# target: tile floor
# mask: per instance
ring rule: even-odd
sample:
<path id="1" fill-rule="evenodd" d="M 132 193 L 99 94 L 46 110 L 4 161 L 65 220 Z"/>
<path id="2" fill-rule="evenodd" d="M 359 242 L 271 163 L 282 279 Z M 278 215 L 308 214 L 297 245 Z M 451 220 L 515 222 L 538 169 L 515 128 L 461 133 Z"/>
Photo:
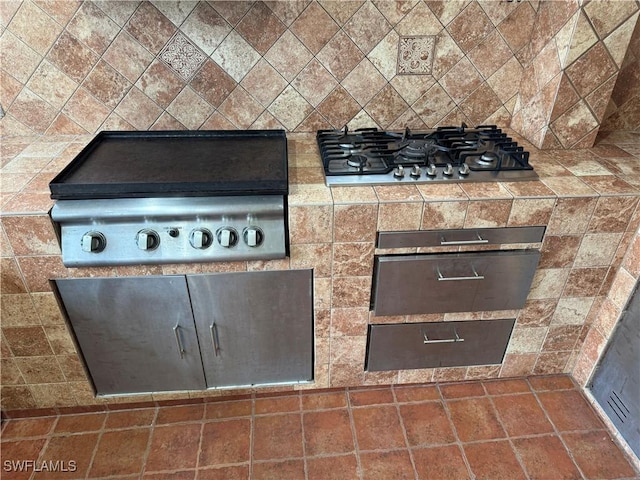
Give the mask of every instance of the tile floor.
<path id="1" fill-rule="evenodd" d="M 22 419 L 9 419 L 2 424 L 2 479 L 88 478 L 225 479 L 329 480 L 350 479 L 491 479 L 627 479 L 640 477 L 611 438 L 607 430 L 569 377 L 550 376 L 480 382 L 335 390 L 278 396 L 261 395 L 235 400 Z M 17 471 L 21 460 L 35 460 L 35 465 L 22 463 L 24 472 Z M 46 467 L 74 471 L 47 471 Z"/>

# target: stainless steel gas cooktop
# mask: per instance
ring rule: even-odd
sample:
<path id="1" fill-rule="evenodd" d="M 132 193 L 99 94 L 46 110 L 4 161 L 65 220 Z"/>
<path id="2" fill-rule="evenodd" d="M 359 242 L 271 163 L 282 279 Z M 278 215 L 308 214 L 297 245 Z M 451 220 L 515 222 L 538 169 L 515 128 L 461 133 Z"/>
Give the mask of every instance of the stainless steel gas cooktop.
<path id="1" fill-rule="evenodd" d="M 318 130 L 317 139 L 325 174 L 326 186 L 347 185 L 373 185 L 407 183 L 513 181 L 537 179 L 537 175 L 528 161 L 529 153 L 499 128 L 492 125 L 469 128 L 464 124 L 459 127 L 439 127 L 433 130 L 415 131 L 406 130 L 402 132 L 384 131 L 372 128 L 349 131 L 346 127 L 341 130 Z"/>

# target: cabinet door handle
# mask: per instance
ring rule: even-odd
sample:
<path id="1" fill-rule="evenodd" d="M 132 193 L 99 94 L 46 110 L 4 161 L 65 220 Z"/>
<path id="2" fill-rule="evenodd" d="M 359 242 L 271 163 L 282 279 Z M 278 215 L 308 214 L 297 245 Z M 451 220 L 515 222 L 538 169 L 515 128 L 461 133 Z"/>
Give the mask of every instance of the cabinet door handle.
<path id="1" fill-rule="evenodd" d="M 183 346 L 182 343 L 179 331 L 181 325 L 177 324 L 173 327 L 173 329 L 176 341 L 180 355 L 180 358 L 183 359 L 185 351 Z"/>
<path id="2" fill-rule="evenodd" d="M 216 357 L 219 356 L 220 350 L 218 333 L 216 324 L 215 322 L 210 325 L 210 331 L 212 343 L 214 351 Z"/>
<path id="3" fill-rule="evenodd" d="M 453 327 L 454 338 L 446 339 L 438 339 L 432 340 L 428 338 L 427 333 L 423 330 L 423 343 L 426 344 L 452 343 L 464 342 L 466 340 L 458 336 L 457 330 Z"/>
<path id="4" fill-rule="evenodd" d="M 482 275 L 480 275 L 476 272 L 475 267 L 472 266 L 473 274 L 475 275 L 471 276 L 451 277 L 444 277 L 440 271 L 439 267 L 437 267 L 438 281 L 454 281 L 477 280 L 483 280 L 486 278 Z"/>
<path id="5" fill-rule="evenodd" d="M 443 234 L 441 237 L 440 244 L 441 246 L 454 245 L 469 245 L 484 244 L 489 243 L 489 239 L 483 239 L 479 233 L 475 233 L 477 238 L 473 240 L 447 241 Z"/>

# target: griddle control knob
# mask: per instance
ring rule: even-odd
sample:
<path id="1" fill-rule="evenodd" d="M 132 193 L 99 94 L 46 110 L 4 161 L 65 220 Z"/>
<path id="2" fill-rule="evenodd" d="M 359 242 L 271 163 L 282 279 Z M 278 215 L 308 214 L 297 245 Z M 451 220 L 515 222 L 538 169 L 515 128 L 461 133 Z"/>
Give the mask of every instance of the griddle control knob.
<path id="1" fill-rule="evenodd" d="M 105 249 L 106 245 L 106 238 L 101 232 L 91 231 L 86 233 L 82 236 L 81 245 L 83 251 L 90 253 L 97 253 L 101 252 Z"/>
<path id="2" fill-rule="evenodd" d="M 405 171 L 403 166 L 402 165 L 398 165 L 394 170 L 393 173 L 394 177 L 399 178 L 399 179 L 404 177 L 405 175 Z"/>
<path id="3" fill-rule="evenodd" d="M 251 227 L 244 228 L 243 233 L 243 238 L 246 244 L 250 247 L 255 247 L 259 246 L 263 243 L 264 237 L 263 231 L 256 227 Z"/>
<path id="4" fill-rule="evenodd" d="M 460 164 L 459 173 L 461 175 L 469 175 L 470 171 L 468 164 L 464 163 Z"/>
<path id="5" fill-rule="evenodd" d="M 432 163 L 430 163 L 427 168 L 426 173 L 429 177 L 433 177 L 437 176 L 437 170 L 436 165 L 435 165 Z"/>
<path id="6" fill-rule="evenodd" d="M 217 230 L 216 235 L 218 242 L 221 246 L 225 248 L 229 248 L 235 246 L 238 240 L 238 235 L 235 229 L 228 227 L 222 227 Z"/>
<path id="7" fill-rule="evenodd" d="M 422 171 L 419 165 L 414 165 L 411 170 L 410 175 L 413 178 L 418 178 L 421 176 L 422 172 Z"/>
<path id="8" fill-rule="evenodd" d="M 159 247 L 160 242 L 160 238 L 157 232 L 153 230 L 149 229 L 143 229 L 138 232 L 136 238 L 136 244 L 141 250 L 150 251 L 155 249 Z"/>
<path id="9" fill-rule="evenodd" d="M 190 234 L 189 239 L 191 246 L 197 249 L 205 249 L 209 247 L 213 242 L 213 237 L 212 233 L 207 229 L 201 228 L 197 228 L 192 230 Z"/>

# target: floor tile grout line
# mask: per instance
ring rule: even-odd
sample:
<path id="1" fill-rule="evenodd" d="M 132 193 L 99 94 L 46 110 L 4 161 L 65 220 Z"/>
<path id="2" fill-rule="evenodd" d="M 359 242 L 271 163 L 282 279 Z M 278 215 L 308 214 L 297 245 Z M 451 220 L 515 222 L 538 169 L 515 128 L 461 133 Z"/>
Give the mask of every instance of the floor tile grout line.
<path id="1" fill-rule="evenodd" d="M 496 406 L 492 397 L 488 395 L 488 399 L 494 411 L 497 420 L 503 430 L 505 434 L 505 439 L 508 443 L 514 455 L 524 474 L 527 479 L 532 479 L 522 459 L 511 438 L 511 436 L 502 419 L 497 407 Z M 495 439 L 496 441 L 501 439 Z"/>
<path id="2" fill-rule="evenodd" d="M 251 406 L 250 425 L 250 429 L 249 436 L 250 434 L 249 445 L 249 462 L 248 469 L 249 479 L 253 478 L 254 455 L 255 453 L 255 422 L 256 416 L 255 395 L 251 395 Z"/>
<path id="3" fill-rule="evenodd" d="M 464 444 L 460 438 L 454 423 L 451 412 L 442 392 L 439 384 L 435 384 L 440 399 L 440 403 L 444 410 L 448 420 L 450 428 L 456 440 L 453 444 L 457 445 L 459 452 L 460 452 L 468 474 L 470 479 L 475 479 L 476 477 L 472 469 L 463 446 Z"/>
<path id="4" fill-rule="evenodd" d="M 302 450 L 303 464 L 303 468 L 305 480 L 307 480 L 309 475 L 308 470 L 308 465 L 306 451 L 306 440 L 304 426 L 304 422 L 302 404 L 302 400 L 301 395 L 298 396 L 299 412 L 299 416 L 301 432 Z"/>
<path id="5" fill-rule="evenodd" d="M 555 423 L 549 415 L 547 410 L 537 394 L 541 392 L 539 392 L 532 386 L 528 378 L 526 380 L 530 387 L 533 393 L 534 397 L 540 408 L 541 408 L 550 424 L 551 424 L 555 434 L 563 446 L 567 454 L 580 474 L 583 480 L 587 478 L 574 457 L 572 450 L 568 446 L 565 441 Z M 568 390 L 553 390 L 545 391 L 542 393 L 549 392 L 569 391 L 573 391 L 576 389 L 572 389 Z"/>
<path id="6" fill-rule="evenodd" d="M 395 389 L 391 388 L 391 393 L 394 400 L 394 404 L 396 411 L 400 424 L 406 449 L 407 450 L 412 467 L 415 480 L 419 480 L 419 476 L 417 470 L 416 464 L 411 448 L 408 438 L 404 421 L 400 409 L 400 405 L 398 401 L 396 396 Z"/>
<path id="7" fill-rule="evenodd" d="M 85 478 L 91 478 L 90 473 L 97 454 L 100 443 L 105 431 L 105 428 L 107 417 L 106 413 L 102 421 L 102 425 L 98 432 L 98 437 L 96 440 L 90 461 L 85 474 Z"/>
<path id="8" fill-rule="evenodd" d="M 154 409 L 154 414 L 153 418 L 149 427 L 149 436 L 143 457 L 142 466 L 140 473 L 140 477 L 143 477 L 146 472 L 149 455 L 150 455 L 151 447 L 155 431 L 156 423 L 157 418 L 159 414 L 159 408 L 157 405 Z"/>
<path id="9" fill-rule="evenodd" d="M 360 456 L 360 451 L 355 424 L 355 420 L 353 416 L 353 408 L 348 388 L 344 388 L 344 392 L 346 403 L 346 408 L 350 421 L 350 425 L 354 447 L 356 460 L 356 464 L 358 477 L 361 480 L 364 478 L 364 473 Z"/>
<path id="10" fill-rule="evenodd" d="M 61 416 L 57 415 L 56 416 L 55 420 L 50 429 L 48 433 L 45 441 L 38 454 L 36 461 L 43 461 L 44 459 L 43 457 L 53 437 L 53 434 Z M 30 480 L 35 478 L 36 473 L 34 470 L 29 477 Z"/>
<path id="11" fill-rule="evenodd" d="M 206 406 L 202 412 L 202 416 L 200 420 L 200 430 L 198 442 L 198 448 L 195 465 L 196 473 L 200 467 L 200 459 L 202 455 L 202 448 L 204 433 L 204 428 L 206 424 L 205 418 L 206 414 Z M 194 478 L 198 474 L 194 473 Z"/>

